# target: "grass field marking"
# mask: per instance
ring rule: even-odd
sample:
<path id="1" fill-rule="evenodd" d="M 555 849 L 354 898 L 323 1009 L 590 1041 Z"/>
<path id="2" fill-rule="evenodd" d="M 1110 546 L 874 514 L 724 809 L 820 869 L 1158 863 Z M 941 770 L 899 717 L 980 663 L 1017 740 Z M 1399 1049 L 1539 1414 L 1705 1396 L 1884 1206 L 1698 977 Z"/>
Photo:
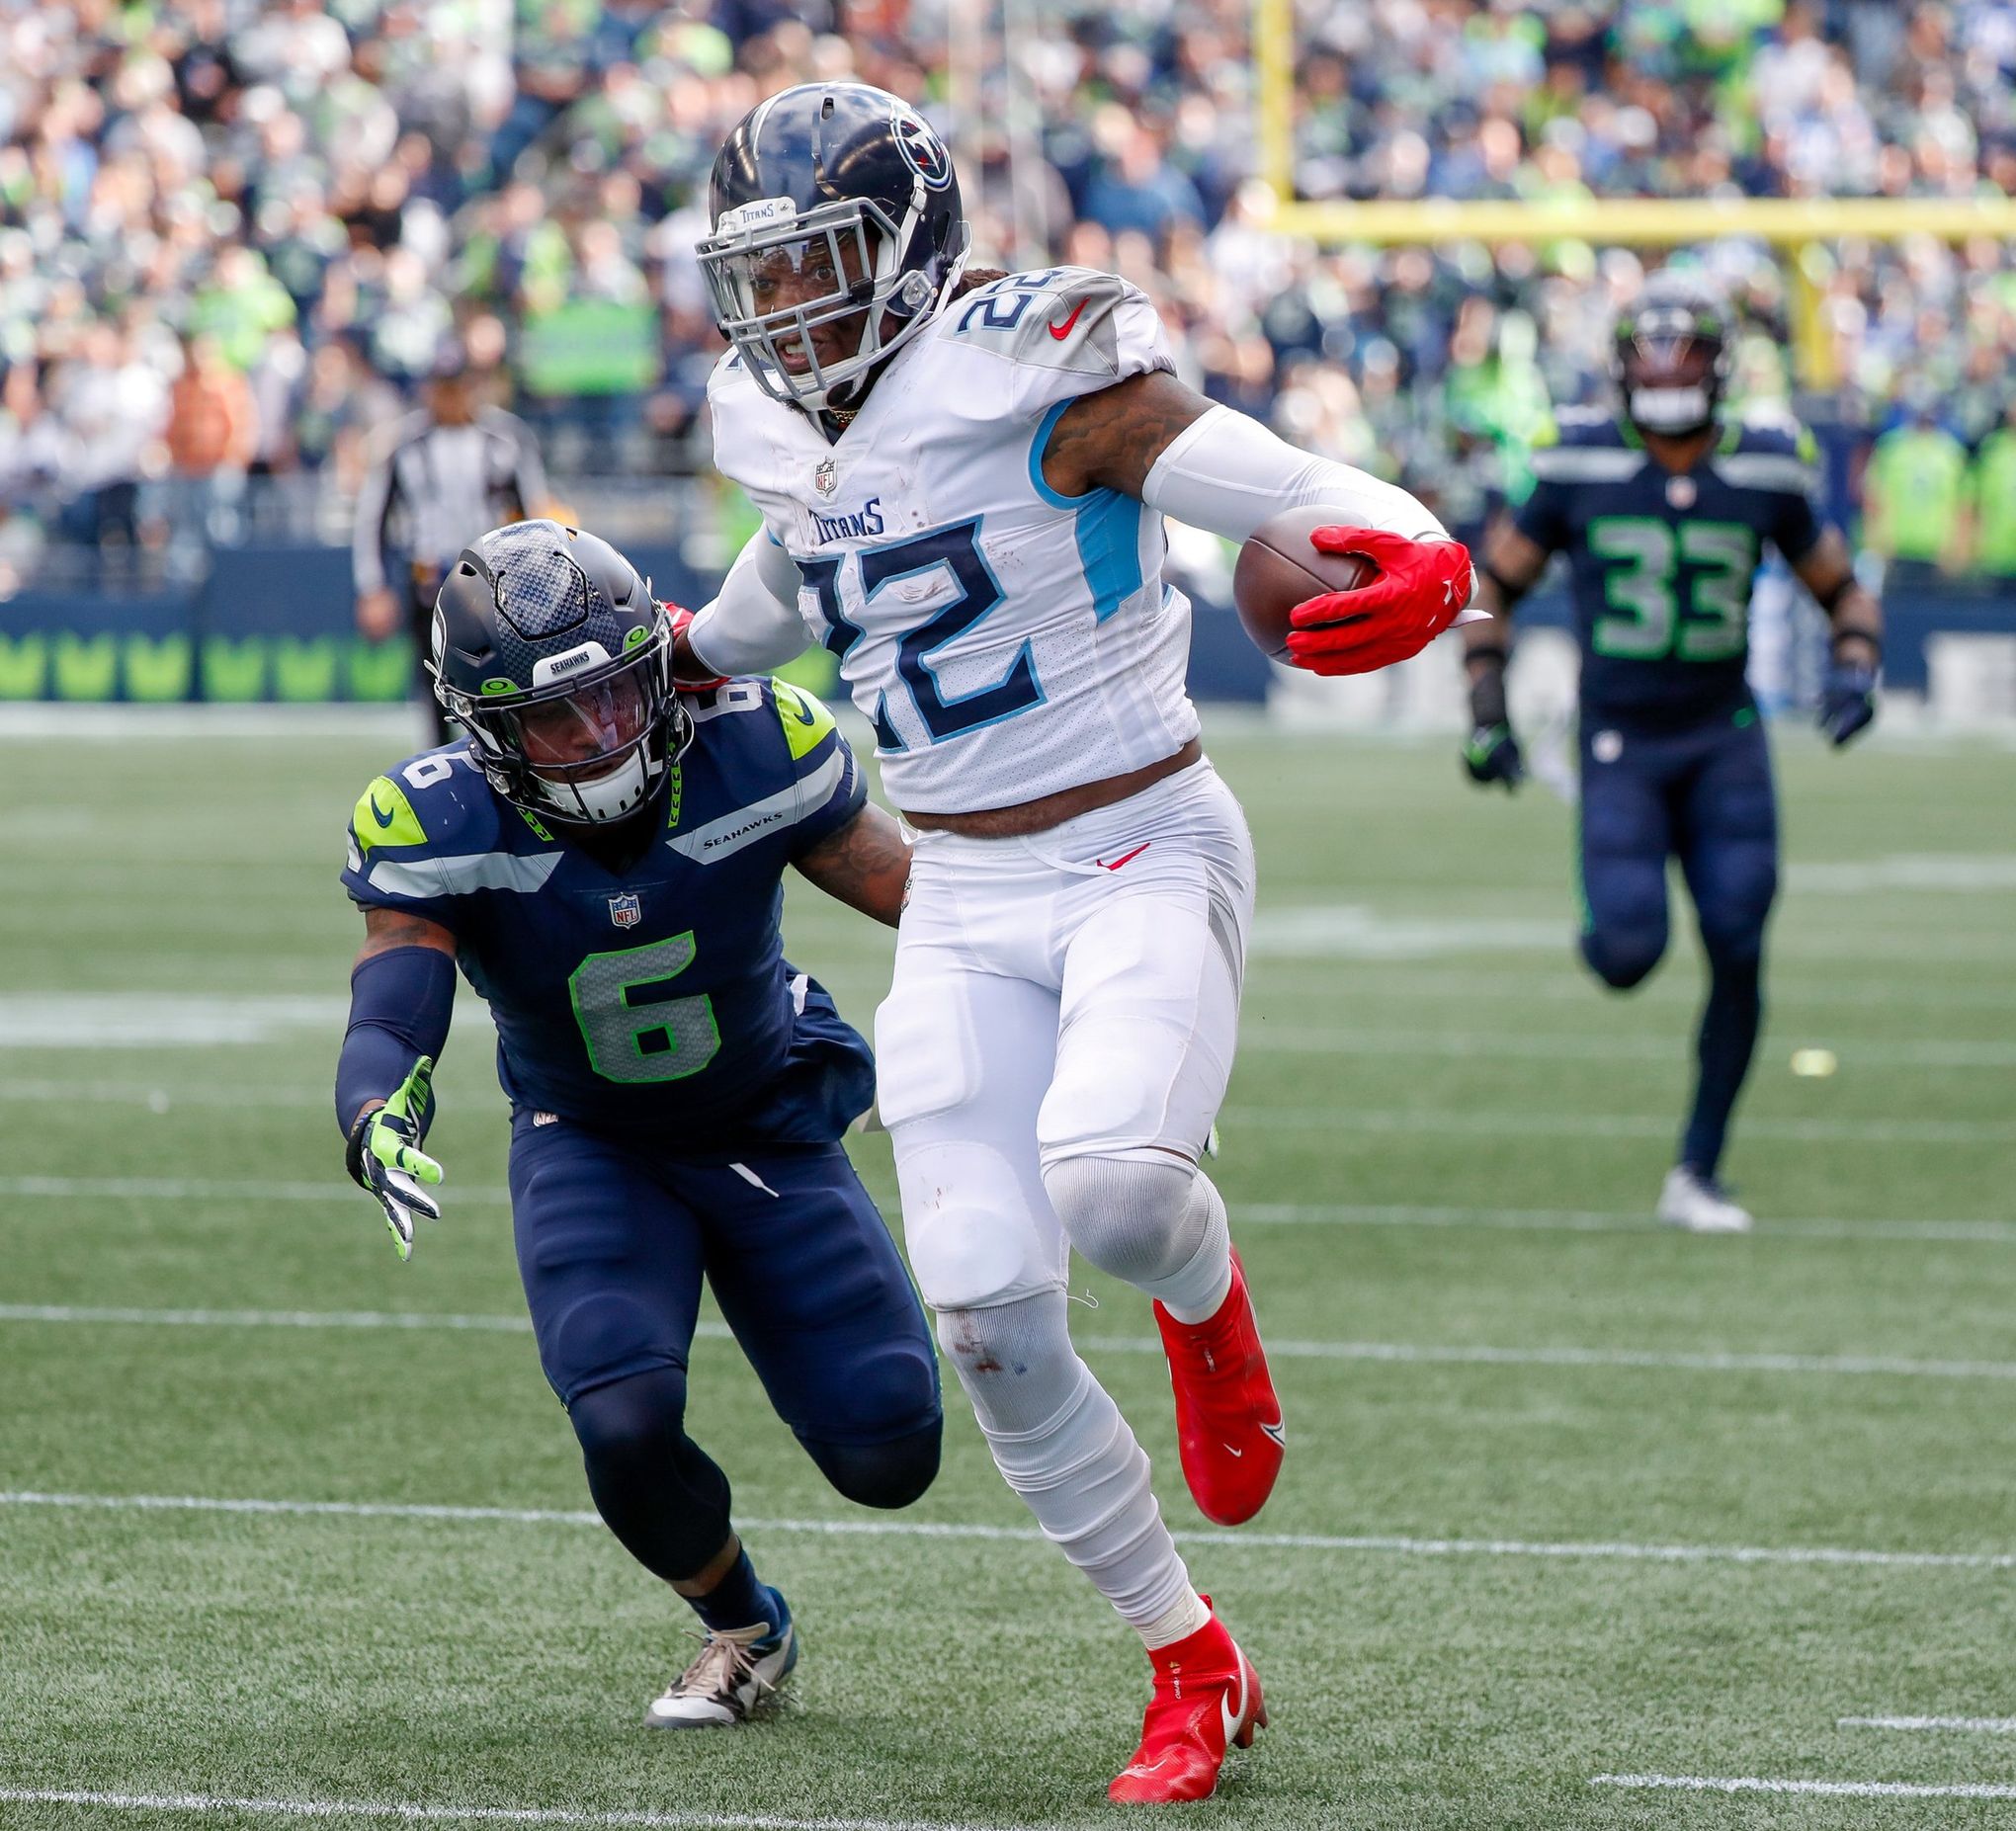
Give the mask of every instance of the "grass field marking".
<path id="1" fill-rule="evenodd" d="M 1173 1534 L 1179 1543 L 1266 1550 L 1299 1550 L 1454 1557 L 1466 1556 L 1676 1563 L 1989 1570 L 2016 1569 L 2016 1552 L 1943 1552 L 1817 1546 L 1674 1545 L 1624 1541 L 1560 1541 L 1425 1538 L 1397 1535 L 1322 1535 L 1185 1530 Z M 493 1508 L 450 1505 L 160 1495 L 100 1495 L 20 1490 L 0 1492 L 0 1505 L 117 1511 L 173 1511 L 262 1516 L 322 1516 L 474 1523 L 600 1526 L 599 1516 L 587 1511 Z M 815 1536 L 962 1540 L 1049 1543 L 1037 1528 L 963 1522 L 743 1518 L 737 1526 L 750 1532 Z"/>
<path id="2" fill-rule="evenodd" d="M 104 1810 L 238 1814 L 316 1819 L 358 1817 L 412 1823 L 495 1823 L 644 1828 L 648 1831 L 1019 1831 L 1018 1827 L 983 1827 L 958 1821 L 691 1811 L 594 1810 L 554 1807 L 458 1806 L 395 1801 L 272 1798 L 186 1793 L 158 1794 L 57 1789 L 0 1789 L 0 1803 L 57 1804 Z"/>
<path id="3" fill-rule="evenodd" d="M 518 1334 L 531 1333 L 529 1316 L 430 1312 L 266 1310 L 258 1309 L 167 1308 L 97 1305 L 0 1304 L 0 1323 L 98 1324 L 186 1327 L 444 1331 Z M 726 1332 L 724 1325 L 701 1324 L 699 1333 Z"/>
<path id="4" fill-rule="evenodd" d="M 1922 1360 L 1886 1356 L 1640 1350 L 1563 1346 L 1525 1348 L 1457 1344 L 1417 1344 L 1357 1341 L 1269 1340 L 1269 1357 L 1406 1365 L 1451 1365 L 1665 1370 L 1682 1372 L 1911 1377 L 1969 1380 L 2016 1380 L 2016 1362 Z M 532 1331 L 527 1316 L 440 1312 L 323 1311 L 34 1304 L 0 1304 L 0 1322 L 56 1324 L 477 1332 L 523 1335 Z M 1166 1352 L 1159 1339 L 1087 1331 L 1075 1338 L 1081 1350 L 1160 1357 Z M 723 1323 L 702 1320 L 695 1333 L 703 1339 L 730 1340 L 733 1332 Z"/>
<path id="5" fill-rule="evenodd" d="M 1620 1232 L 1650 1235 L 1656 1227 L 1650 1211 L 1490 1208 L 1443 1206 L 1248 1203 L 1234 1200 L 1230 1206 L 1239 1224 L 1420 1227 L 1522 1231 Z M 1759 1235 L 1769 1238 L 2016 1244 L 2016 1221 L 1941 1219 L 1915 1220 L 1765 1217 L 1759 1224 Z"/>
<path id="6" fill-rule="evenodd" d="M 1674 1127 L 1670 1116 L 1478 1110 L 1439 1111 L 1228 1107 L 1219 1114 L 1224 1124 L 1269 1129 L 1523 1136 L 1642 1138 L 1667 1137 Z M 1785 1141 L 1888 1145 L 1909 1143 L 1949 1145 L 2016 1141 L 2016 1122 L 1984 1121 L 1775 1120 L 1746 1118 L 1740 1126 L 1744 1136 Z"/>
<path id="7" fill-rule="evenodd" d="M 1583 973 L 1547 975 L 1538 971 L 1509 976 L 1455 969 L 1433 974 L 1405 973 L 1377 962 L 1325 962 L 1319 979 L 1282 964 L 1256 963 L 1245 987 L 1242 1008 L 1250 1021 L 1269 999 L 1291 1003 L 1299 1016 L 1326 1000 L 1360 1003 L 1366 999 L 1458 1000 L 1469 1006 L 1481 1002 L 1588 1004 L 1602 996 L 1596 982 Z M 1830 965 L 1811 968 L 1826 975 L 1824 984 L 1805 984 L 1800 977 L 1808 964 L 1794 956 L 1773 960 L 1770 999 L 1774 1012 L 1797 1006 L 1845 1007 L 1858 1011 L 1878 1005 L 1903 1005 L 1918 1013 L 1930 1009 L 2016 1009 L 2016 989 L 2000 986 L 1952 986 L 1842 975 Z M 1697 979 L 1683 976 L 1656 979 L 1632 994 L 1635 1007 L 1698 1008 L 1703 990 Z M 1375 975 L 1363 978 L 1351 970 L 1355 966 L 1381 966 Z"/>
<path id="8" fill-rule="evenodd" d="M 1869 1715 L 1837 1717 L 1837 1726 L 1904 1731 L 1976 1733 L 1997 1735 L 2016 1734 L 2016 1717 L 1910 1716 L 1906 1715 Z"/>
<path id="9" fill-rule="evenodd" d="M 1811 1794 L 1833 1796 L 1866 1797 L 2016 1799 L 2016 1784 L 1932 1784 L 1727 1777 L 1606 1774 L 1590 1777 L 1590 1786 L 1638 1789 L 1670 1789 L 1729 1793 Z"/>
<path id="10" fill-rule="evenodd" d="M 28 1176 L 0 1177 L 0 1197 L 62 1199 L 99 1198 L 172 1201 L 237 1199 L 261 1202 L 356 1202 L 356 1187 L 344 1181 L 304 1182 L 185 1178 Z M 506 1188 L 456 1187 L 453 1200 L 457 1203 L 509 1204 Z"/>
<path id="11" fill-rule="evenodd" d="M 1441 1227 L 1490 1230 L 1652 1233 L 1654 1224 L 1649 1211 L 1492 1208 L 1404 1205 L 1284 1204 L 1233 1200 L 1232 1208 L 1241 1224 Z M 355 1202 L 353 1186 L 346 1182 L 310 1183 L 212 1179 L 0 1176 L 0 1196 L 52 1199 L 236 1200 Z M 1766 1217 L 1759 1230 L 1766 1237 L 1959 1243 L 2016 1244 L 2016 1221 L 1942 1219 L 1907 1220 Z M 509 1192 L 503 1186 L 456 1185 L 454 1203 L 509 1206 Z"/>
<path id="12" fill-rule="evenodd" d="M 1483 1056 L 1533 1060 L 1685 1062 L 1689 1045 L 1680 1038 L 1651 1031 L 1617 1037 L 1508 1031 L 1359 1030 L 1349 1026 L 1314 1028 L 1278 1025 L 1248 1020 L 1240 1035 L 1240 1047 L 1260 1053 L 1280 1052 L 1318 1055 L 1386 1055 L 1467 1059 Z M 1832 1048 L 1853 1067 L 1990 1068 L 2016 1066 L 2016 1042 L 1930 1039 L 1901 1043 L 1841 1039 L 1828 1032 L 1811 1040 Z"/>

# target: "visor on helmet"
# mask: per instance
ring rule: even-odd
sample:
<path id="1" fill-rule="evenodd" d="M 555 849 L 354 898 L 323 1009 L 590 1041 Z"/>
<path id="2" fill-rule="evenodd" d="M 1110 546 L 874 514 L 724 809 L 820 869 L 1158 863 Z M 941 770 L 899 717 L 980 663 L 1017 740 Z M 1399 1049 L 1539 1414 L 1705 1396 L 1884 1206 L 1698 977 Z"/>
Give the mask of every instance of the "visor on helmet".
<path id="1" fill-rule="evenodd" d="M 494 701 L 455 695 L 450 709 L 470 728 L 477 759 L 508 797 L 567 822 L 597 824 L 621 819 L 642 806 L 690 726 L 667 741 L 668 727 L 685 724 L 668 684 L 668 634 L 662 626 L 658 635 L 595 678 Z"/>
<path id="2" fill-rule="evenodd" d="M 1722 378 L 1724 345 L 1721 324 L 1711 320 L 1705 322 L 1691 309 L 1677 305 L 1649 305 L 1620 327 L 1618 361 L 1626 406 L 1633 423 L 1647 431 L 1678 435 L 1699 430 L 1713 421 Z"/>
<path id="3" fill-rule="evenodd" d="M 769 395 L 816 410 L 897 347 L 921 324 L 940 292 L 922 273 L 901 269 L 901 251 L 914 224 L 915 212 L 900 226 L 872 199 L 843 199 L 800 213 L 787 199 L 768 200 L 724 213 L 716 233 L 699 243 L 698 254 L 721 331 L 741 353 L 759 386 Z"/>

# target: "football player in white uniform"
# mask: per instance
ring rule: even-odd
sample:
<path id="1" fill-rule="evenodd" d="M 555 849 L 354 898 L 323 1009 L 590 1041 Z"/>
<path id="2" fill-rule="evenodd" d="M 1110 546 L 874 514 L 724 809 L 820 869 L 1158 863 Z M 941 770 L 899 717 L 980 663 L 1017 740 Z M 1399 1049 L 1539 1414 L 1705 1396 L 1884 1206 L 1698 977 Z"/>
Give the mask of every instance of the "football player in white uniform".
<path id="1" fill-rule="evenodd" d="M 1200 1799 L 1266 1718 L 1257 1675 L 1196 1589 L 1161 1518 L 1134 1434 L 1070 1344 L 1064 1286 L 1069 1248 L 1151 1296 L 1170 1362 L 1185 1478 L 1204 1513 L 1225 1525 L 1257 1513 L 1280 1469 L 1284 1431 L 1221 1198 L 1198 1164 L 1231 1068 L 1255 869 L 1242 811 L 1204 756 L 1185 681 L 1189 605 L 1162 577 L 1164 513 L 1241 541 L 1282 509 L 1334 504 L 1338 526 L 1311 537 L 1323 550 L 1366 552 L 1381 571 L 1367 590 L 1315 598 L 1296 612 L 1294 659 L 1320 672 L 1357 672 L 1417 652 L 1470 599 L 1470 556 L 1415 498 L 1361 472 L 1305 455 L 1178 383 L 1160 320 L 1140 291 L 1098 271 L 966 274 L 967 230 L 946 146 L 907 103 L 862 84 L 794 87 L 762 104 L 733 130 L 715 162 L 702 263 L 730 351 L 710 385 L 717 466 L 757 503 L 765 524 L 680 640 L 690 674 L 760 672 L 821 640 L 877 733 L 883 786 L 918 835 L 891 989 L 876 1020 L 881 1114 L 892 1136 L 910 1260 L 998 1466 L 1050 1537 L 1143 1636 L 1155 1674 L 1139 1750 L 1109 1790 L 1122 1803 Z"/>

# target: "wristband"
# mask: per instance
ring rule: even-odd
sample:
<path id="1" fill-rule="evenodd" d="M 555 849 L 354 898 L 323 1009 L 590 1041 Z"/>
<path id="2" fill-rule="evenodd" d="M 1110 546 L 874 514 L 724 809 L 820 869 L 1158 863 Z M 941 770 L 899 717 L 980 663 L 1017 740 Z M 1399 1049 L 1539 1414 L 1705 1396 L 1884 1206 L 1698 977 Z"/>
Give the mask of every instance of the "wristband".
<path id="1" fill-rule="evenodd" d="M 1830 637 L 1830 653 L 1838 660 L 1842 643 L 1853 640 L 1867 643 L 1873 651 L 1875 662 L 1880 665 L 1885 651 L 1881 636 L 1874 632 L 1859 628 L 1834 629 Z"/>

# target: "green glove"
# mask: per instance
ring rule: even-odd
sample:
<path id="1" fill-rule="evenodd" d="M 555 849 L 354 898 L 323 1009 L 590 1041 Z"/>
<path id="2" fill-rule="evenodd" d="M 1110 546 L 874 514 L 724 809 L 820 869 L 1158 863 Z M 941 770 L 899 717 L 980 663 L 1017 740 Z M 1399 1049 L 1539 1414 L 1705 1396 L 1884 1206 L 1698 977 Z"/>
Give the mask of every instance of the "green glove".
<path id="1" fill-rule="evenodd" d="M 400 1260 L 409 1258 L 414 1238 L 413 1217 L 416 1213 L 439 1220 L 440 1207 L 421 1185 L 438 1185 L 445 1179 L 441 1165 L 418 1148 L 418 1124 L 428 1102 L 433 1059 L 422 1055 L 406 1079 L 381 1106 L 364 1114 L 352 1128 L 346 1152 L 346 1166 L 353 1179 L 380 1203 Z"/>

